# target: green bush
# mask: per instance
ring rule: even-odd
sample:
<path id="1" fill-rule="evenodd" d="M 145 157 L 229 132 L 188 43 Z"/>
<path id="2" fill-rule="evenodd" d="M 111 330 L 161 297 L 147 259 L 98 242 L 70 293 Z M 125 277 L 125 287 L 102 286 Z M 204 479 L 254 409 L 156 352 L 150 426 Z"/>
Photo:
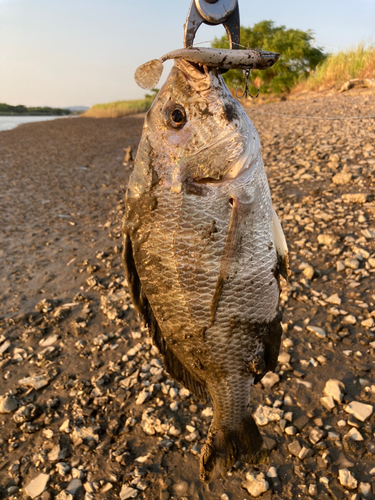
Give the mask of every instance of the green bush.
<path id="1" fill-rule="evenodd" d="M 254 70 L 251 75 L 252 84 L 250 88 L 253 94 L 257 92 L 254 83 L 260 86 L 260 92 L 279 94 L 285 92 L 289 92 L 296 83 L 309 75 L 312 70 L 327 57 L 321 48 L 312 46 L 313 34 L 311 30 L 305 31 L 294 29 L 288 29 L 284 26 L 275 26 L 273 21 L 266 20 L 255 24 L 251 27 L 246 28 L 241 25 L 240 32 L 240 41 L 244 48 L 258 49 L 280 53 L 280 59 L 272 68 L 265 70 Z M 232 70 L 223 75 L 229 89 L 243 89 L 245 82 L 244 72 L 237 70 Z M 216 38 L 211 45 L 216 48 L 228 48 L 228 37 L 224 36 L 220 39 Z"/>

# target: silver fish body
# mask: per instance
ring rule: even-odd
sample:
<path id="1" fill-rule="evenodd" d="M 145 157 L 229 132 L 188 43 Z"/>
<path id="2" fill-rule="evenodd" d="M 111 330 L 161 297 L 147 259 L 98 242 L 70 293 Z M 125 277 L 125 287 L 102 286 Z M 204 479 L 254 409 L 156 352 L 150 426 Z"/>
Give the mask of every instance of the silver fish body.
<path id="1" fill-rule="evenodd" d="M 279 273 L 286 274 L 287 258 L 285 239 L 273 208 L 260 148 L 258 134 L 240 104 L 231 95 L 218 71 L 214 68 L 198 67 L 179 59 L 147 115 L 134 169 L 127 190 L 124 229 L 124 262 L 129 289 L 135 306 L 147 323 L 154 342 L 162 353 L 168 373 L 199 397 L 211 396 L 214 414 L 208 437 L 201 456 L 201 478 L 206 481 L 219 473 L 224 473 L 239 459 L 251 462 L 258 460 L 261 454 L 262 438 L 252 417 L 249 406 L 251 386 L 276 366 L 281 336 L 279 308 Z"/>

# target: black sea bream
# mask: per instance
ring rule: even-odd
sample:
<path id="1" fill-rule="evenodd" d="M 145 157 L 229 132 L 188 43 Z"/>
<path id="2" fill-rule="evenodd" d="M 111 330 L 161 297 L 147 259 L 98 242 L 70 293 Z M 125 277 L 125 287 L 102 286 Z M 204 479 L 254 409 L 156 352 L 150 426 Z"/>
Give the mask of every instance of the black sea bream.
<path id="1" fill-rule="evenodd" d="M 276 366 L 281 336 L 279 305 L 279 274 L 287 275 L 287 252 L 285 238 L 273 207 L 260 149 L 258 134 L 238 101 L 232 97 L 217 69 L 193 64 L 183 60 L 176 60 L 172 71 L 147 115 L 133 173 L 129 182 L 126 199 L 124 260 L 127 280 L 133 302 L 147 324 L 154 343 L 159 349 L 169 374 L 200 398 L 211 397 L 214 413 L 208 436 L 201 455 L 201 479 L 206 480 L 224 473 L 239 459 L 255 463 L 262 454 L 262 438 L 251 414 L 249 405 L 252 386 Z"/>

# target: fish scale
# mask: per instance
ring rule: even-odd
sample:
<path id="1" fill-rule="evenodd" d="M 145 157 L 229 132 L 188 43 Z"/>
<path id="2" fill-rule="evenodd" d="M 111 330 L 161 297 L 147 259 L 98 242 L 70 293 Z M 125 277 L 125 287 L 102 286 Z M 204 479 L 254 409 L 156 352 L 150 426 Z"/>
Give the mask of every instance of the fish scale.
<path id="1" fill-rule="evenodd" d="M 131 298 L 148 325 L 153 339 L 159 349 L 170 374 L 198 396 L 210 395 L 215 412 L 201 456 L 201 476 L 204 481 L 224 473 L 239 459 L 254 461 L 261 456 L 262 438 L 251 415 L 250 406 L 251 387 L 269 370 L 276 366 L 281 336 L 280 318 L 278 313 L 280 261 L 287 259 L 282 232 L 274 212 L 256 131 L 239 103 L 232 98 L 216 69 L 206 67 L 203 71 L 184 61 L 178 61 L 148 114 L 134 170 L 129 182 L 126 201 L 124 260 Z M 178 110 L 176 117 L 186 119 L 182 126 L 171 124 L 174 110 Z"/>

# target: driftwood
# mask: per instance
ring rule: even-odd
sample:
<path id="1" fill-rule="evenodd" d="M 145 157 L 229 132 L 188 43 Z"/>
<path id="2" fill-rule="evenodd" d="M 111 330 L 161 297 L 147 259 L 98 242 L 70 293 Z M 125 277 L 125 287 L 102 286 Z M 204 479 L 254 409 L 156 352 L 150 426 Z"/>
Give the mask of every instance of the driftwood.
<path id="1" fill-rule="evenodd" d="M 363 79 L 355 78 L 357 79 L 353 79 L 349 80 L 343 84 L 339 91 L 339 92 L 343 92 L 351 89 L 355 87 L 356 86 L 360 86 L 368 88 L 371 87 L 375 87 L 375 79 Z"/>

